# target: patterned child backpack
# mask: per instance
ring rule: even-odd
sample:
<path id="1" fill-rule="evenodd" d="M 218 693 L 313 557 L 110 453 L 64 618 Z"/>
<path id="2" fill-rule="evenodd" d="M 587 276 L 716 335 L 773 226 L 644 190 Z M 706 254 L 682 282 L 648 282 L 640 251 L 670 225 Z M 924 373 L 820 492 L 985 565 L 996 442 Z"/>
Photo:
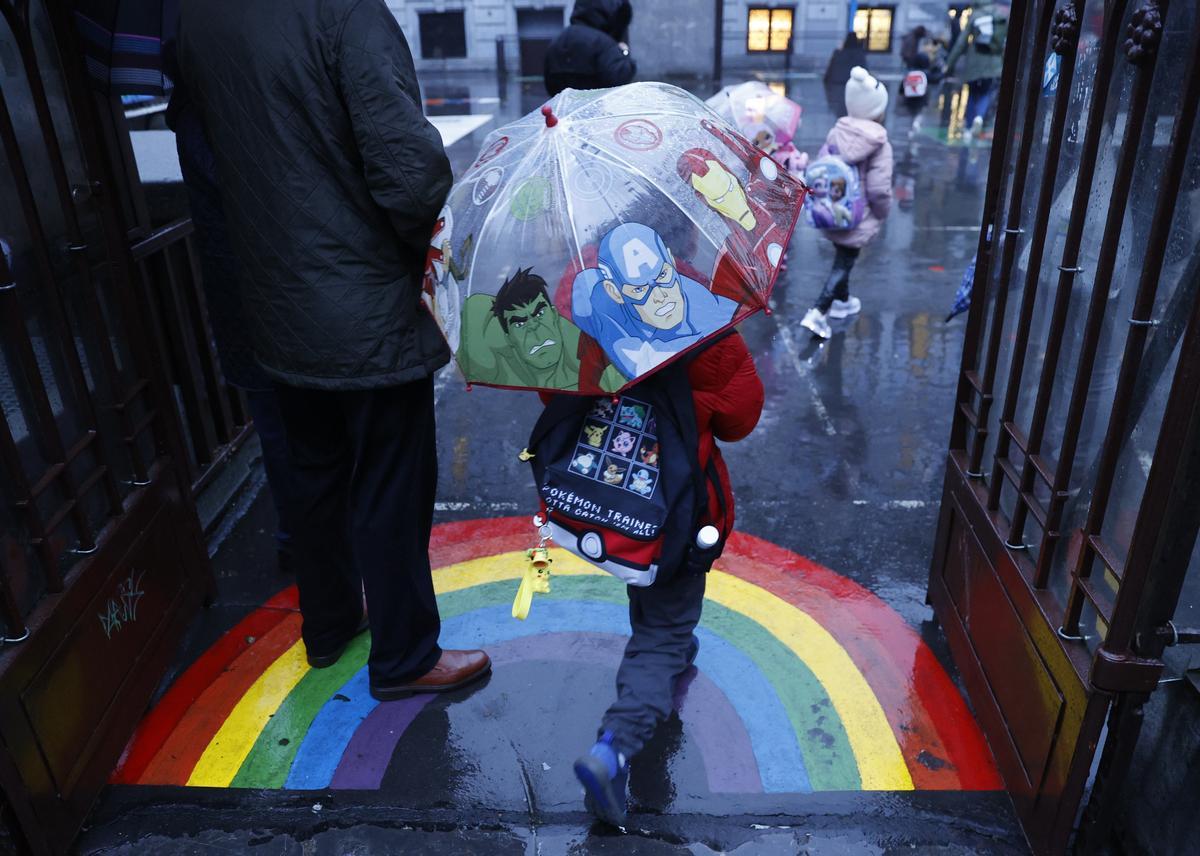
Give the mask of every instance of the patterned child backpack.
<path id="1" fill-rule="evenodd" d="M 902 90 L 905 98 L 923 98 L 927 95 L 929 80 L 928 76 L 924 70 L 914 68 L 909 70 L 905 75 L 902 82 Z"/>
<path id="2" fill-rule="evenodd" d="M 835 149 L 831 148 L 806 166 L 804 181 L 810 190 L 805 198 L 803 211 L 807 222 L 816 229 L 847 229 L 856 227 L 863 219 L 866 209 L 866 200 L 862 190 L 858 168 L 839 157 Z"/>
<path id="3" fill-rule="evenodd" d="M 630 585 L 647 586 L 680 572 L 705 572 L 722 552 L 727 532 L 708 549 L 696 544 L 698 530 L 708 522 L 708 481 L 713 480 L 722 503 L 724 498 L 713 462 L 701 469 L 698 460 L 698 439 L 692 395 L 684 364 L 678 363 L 659 371 L 622 395 L 598 397 L 555 395 L 533 428 L 528 448 L 535 481 L 554 542 Z"/>

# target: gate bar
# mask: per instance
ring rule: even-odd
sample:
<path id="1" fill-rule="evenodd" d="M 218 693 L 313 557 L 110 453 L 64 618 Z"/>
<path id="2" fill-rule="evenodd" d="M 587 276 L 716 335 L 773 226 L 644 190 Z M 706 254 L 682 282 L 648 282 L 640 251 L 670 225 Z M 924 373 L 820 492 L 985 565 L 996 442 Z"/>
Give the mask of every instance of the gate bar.
<path id="1" fill-rule="evenodd" d="M 17 42 L 46 156 L 49 163 L 66 229 L 69 255 L 82 286 L 80 293 L 84 299 L 86 311 L 104 328 L 103 320 L 89 262 L 86 255 L 86 244 L 75 206 L 58 136 L 55 127 L 30 31 L 27 9 L 20 27 L 14 19 L 16 12 L 6 2 L 0 8 Z M 116 387 L 119 376 L 109 335 L 81 336 L 85 347 L 94 357 L 93 376 L 97 381 L 106 380 L 110 399 L 117 400 Z M 117 516 L 124 509 L 114 470 L 106 466 L 105 490 L 108 498 L 110 516 Z M 94 453 L 102 464 L 106 463 L 103 445 L 98 443 Z M 91 414 L 93 423 L 98 424 L 94 410 Z M 86 405 L 91 408 L 90 398 Z"/>
<path id="2" fill-rule="evenodd" d="M 148 264 L 159 264 L 166 275 L 146 283 L 156 290 L 161 298 L 165 317 L 168 322 L 170 352 L 178 375 L 178 384 L 198 465 L 202 469 L 211 462 L 214 449 L 220 444 L 208 397 L 198 342 L 194 340 L 194 331 L 188 323 L 183 287 L 175 267 L 171 244 L 162 248 Z"/>
<path id="3" fill-rule="evenodd" d="M 201 357 L 210 401 L 215 402 L 214 415 L 217 425 L 218 438 L 223 444 L 232 441 L 239 423 L 234 421 L 227 386 L 224 382 L 219 360 L 211 332 L 211 325 L 207 310 L 207 301 L 201 290 L 202 276 L 192 235 L 184 237 L 180 248 L 187 260 L 189 277 L 185 298 L 193 324 L 194 334 L 201 349 Z"/>
<path id="4" fill-rule="evenodd" d="M 976 267 L 964 336 L 963 354 L 956 397 L 959 407 L 953 420 L 949 448 L 954 449 L 967 449 L 967 423 L 973 415 L 977 418 L 973 425 L 975 434 L 987 434 L 986 422 L 979 418 L 987 413 L 976 413 L 968 400 L 978 393 L 981 402 L 991 402 L 990 390 L 984 387 L 977 370 L 983 324 L 986 311 L 986 290 L 990 279 L 993 250 L 997 243 L 1000 178 L 1007 162 L 1010 135 L 1008 131 L 1012 116 L 1016 93 L 1016 81 L 1024 39 L 1014 38 L 1006 41 L 998 107 L 983 210 L 983 218 L 977 242 Z M 1009 21 L 1010 32 L 1024 32 L 1027 3 L 1017 3 L 1011 9 Z"/>
<path id="5" fill-rule="evenodd" d="M 1128 438 L 1127 423 L 1130 415 L 1134 386 L 1140 374 L 1146 341 L 1152 327 L 1134 324 L 1129 329 L 1089 511 L 1083 530 L 1084 544 L 1072 572 L 1073 579 L 1064 628 L 1068 633 L 1077 634 L 1083 601 L 1077 581 L 1091 577 L 1094 555 L 1088 547 L 1090 537 L 1100 537 L 1121 450 Z M 1199 16 L 1180 112 L 1173 127 L 1168 159 L 1159 185 L 1161 189 L 1144 255 L 1145 260 L 1132 313 L 1134 319 L 1149 319 L 1152 314 L 1181 186 L 1188 159 L 1191 138 L 1195 128 L 1200 90 L 1200 18 Z M 1151 483 L 1157 484 L 1156 470 L 1174 465 L 1174 459 L 1156 459 L 1145 487 L 1135 535 L 1124 564 L 1124 578 L 1119 590 L 1113 624 L 1109 628 L 1108 639 L 1116 638 L 1115 650 L 1121 650 L 1123 637 L 1128 635 L 1132 626 L 1132 607 L 1127 606 L 1126 589 L 1132 586 L 1130 597 L 1135 604 L 1149 570 L 1139 554 L 1147 548 L 1137 538 L 1146 522 L 1155 518 L 1144 516 L 1151 504 Z M 1189 387 L 1179 385 L 1190 337 L 1196 332 L 1194 306 L 1172 389 L 1172 397 Z"/>
<path id="6" fill-rule="evenodd" d="M 48 292 L 47 306 L 51 309 L 65 364 L 67 386 L 61 389 L 65 405 L 74 398 L 82 411 L 79 416 L 85 430 L 94 430 L 96 421 L 86 397 L 88 392 L 69 327 L 64 334 L 57 286 L 33 192 L 3 91 L 0 88 L 0 134 L 14 183 L 32 240 L 43 286 Z M 21 366 L 32 410 L 28 415 L 36 419 L 37 429 L 29 433 L 41 447 L 48 464 L 66 464 L 64 443 L 38 367 L 35 352 L 21 314 L 15 289 L 6 288 L 2 293 L 5 310 L 2 314 L 7 330 L 6 338 Z M 95 533 L 82 506 L 76 502 L 71 512 L 81 550 L 86 551 L 95 547 Z M 80 498 L 77 483 L 65 466 L 60 474 L 65 493 L 73 500 Z M 57 568 L 48 566 L 44 569 L 54 590 L 61 590 L 62 580 Z M 5 282 L 12 280 L 5 264 Z M 100 467 L 104 467 L 103 458 L 97 453 Z"/>
<path id="7" fill-rule="evenodd" d="M 1000 270 L 996 280 L 997 288 L 981 385 L 988 396 L 992 395 L 1001 342 L 1008 292 L 1008 285 L 1016 250 L 1015 237 L 1021 233 L 1021 213 L 1019 202 L 1024 196 L 1030 154 L 1035 134 L 1039 92 L 1041 88 L 1040 75 L 1028 75 L 1023 126 L 1020 135 L 1020 142 L 1013 168 L 1013 177 L 1010 191 Z M 1042 0 L 1041 13 L 1035 24 L 1034 43 L 1031 55 L 1033 62 L 1045 54 L 1054 8 L 1054 0 Z M 977 434 L 974 438 L 969 460 L 969 473 L 980 474 L 986 434 Z M 987 424 L 992 398 L 981 399 L 979 410 L 980 423 Z M 1015 8 L 1026 4 L 1013 4 Z"/>
<path id="8" fill-rule="evenodd" d="M 1120 587 L 1114 618 L 1100 652 L 1107 652 L 1110 660 L 1126 657 L 1140 662 L 1161 662 L 1162 653 L 1174 633 L 1165 633 L 1177 609 L 1200 524 L 1200 300 L 1194 298 L 1154 456 L 1129 553 L 1127 582 Z M 1109 718 L 1109 737 L 1102 753 L 1092 794 L 1084 813 L 1079 837 L 1080 847 L 1090 849 L 1106 842 L 1143 723 L 1148 692 L 1119 692 Z M 1171 214 L 1194 127 L 1200 90 L 1200 53 L 1193 47 L 1185 97 L 1173 137 L 1171 151 L 1157 213 Z M 1161 253 L 1148 252 L 1141 284 L 1156 283 L 1158 274 L 1150 268 L 1161 268 Z M 1162 229 L 1156 220 L 1154 237 L 1165 241 L 1170 229 L 1170 216 Z M 1152 307 L 1153 301 L 1142 307 L 1142 291 L 1139 287 L 1139 308 Z M 1200 42 L 1200 18 L 1195 38 Z M 1134 317 L 1147 317 L 1135 310 Z"/>
<path id="9" fill-rule="evenodd" d="M 78 139 L 84 159 L 103 192 L 112 194 L 113 204 L 99 206 L 99 217 L 111 269 L 113 289 L 138 376 L 149 380 L 147 411 L 160 417 L 151 421 L 155 454 L 168 453 L 182 483 L 190 483 L 188 460 L 172 392 L 163 373 L 161 351 L 155 352 L 147 332 L 148 326 L 144 303 L 134 284 L 138 275 L 130 253 L 128 238 L 118 206 L 119 185 L 113 162 L 107 157 L 99 135 L 104 122 L 82 61 L 83 54 L 72 15 L 66 4 L 53 2 L 45 6 L 58 46 L 67 99 L 77 120 Z M 137 437 L 145 424 L 132 425 L 131 436 Z"/>
<path id="10" fill-rule="evenodd" d="M 1140 65 L 1124 132 L 1095 274 L 1091 284 L 1091 297 L 1057 466 L 1051 486 L 1048 529 L 1058 529 L 1089 390 L 1115 266 L 1119 241 L 1154 75 L 1154 64 Z M 1040 453 L 1051 402 L 1073 288 L 1079 268 L 1080 247 L 1089 212 L 1090 191 L 1104 125 L 1105 111 L 1127 3 L 1121 1 L 1106 16 L 1104 40 L 1094 81 L 1086 133 L 1051 318 L 1045 346 L 1045 355 L 1028 438 L 1028 450 L 1032 455 Z M 1034 584 L 1037 588 L 1046 588 L 1057 538 L 1046 537 L 1040 547 Z M 1010 540 L 1020 541 L 1026 519 L 1026 509 L 1018 504 L 1013 515 Z M 1034 472 L 1028 458 L 1023 468 L 1020 490 L 1033 490 Z"/>
<path id="11" fill-rule="evenodd" d="M 1016 415 L 1030 336 L 1030 328 L 1039 290 L 1048 223 L 1054 198 L 1054 188 L 1058 175 L 1058 165 L 1065 129 L 1077 56 L 1073 42 L 1062 52 L 1054 50 L 1061 57 L 1058 86 L 1055 95 L 1048 142 L 1043 158 L 1043 168 L 1034 217 L 1029 255 L 1018 318 L 1015 327 L 1003 407 L 1000 418 L 1001 423 L 1013 422 Z M 1008 459 L 1011 436 L 1010 432 L 1001 432 L 998 436 L 988 494 L 988 508 L 998 508 L 1004 483 L 999 462 Z M 1056 22 L 1066 10 L 1073 10 L 1076 21 L 1081 17 L 1083 0 L 1070 0 L 1055 15 Z M 1011 525 L 1007 546 L 1020 545 L 1019 534 Z M 1019 489 L 1016 493 L 1015 514 L 1019 515 L 1026 505 Z M 1039 451 L 1027 441 L 1024 465 L 1029 468 L 1028 453 Z M 1040 85 L 1040 77 L 1031 73 L 1030 80 Z M 1036 115 L 1037 100 L 1030 105 Z M 1072 38 L 1077 41 L 1079 33 L 1078 28 Z"/>

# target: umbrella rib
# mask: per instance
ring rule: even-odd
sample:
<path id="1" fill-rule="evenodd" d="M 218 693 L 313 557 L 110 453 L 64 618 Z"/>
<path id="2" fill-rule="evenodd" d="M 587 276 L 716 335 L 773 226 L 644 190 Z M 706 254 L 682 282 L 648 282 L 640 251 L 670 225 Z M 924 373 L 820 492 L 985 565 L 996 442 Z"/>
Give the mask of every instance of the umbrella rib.
<path id="1" fill-rule="evenodd" d="M 471 258 L 471 270 L 474 271 L 476 257 L 484 243 L 483 239 L 487 228 L 495 214 L 503 207 L 511 202 L 513 191 L 523 183 L 512 179 L 497 195 L 496 201 L 488 212 L 478 231 L 479 238 L 475 243 Z M 516 176 L 520 176 L 520 168 L 530 156 L 532 152 L 525 154 L 516 164 L 510 164 Z M 519 146 L 533 142 L 534 144 L 545 137 L 531 136 L 519 142 L 514 146 L 514 150 Z M 468 297 L 471 293 L 470 281 L 468 281 Z"/>
<path id="2" fill-rule="evenodd" d="M 598 150 L 643 178 L 651 188 L 662 188 L 657 183 L 640 168 L 607 147 L 598 145 L 592 141 Z M 675 201 L 673 197 L 664 192 L 664 195 L 675 203 L 676 207 L 693 225 L 701 235 L 708 237 L 710 233 L 708 229 L 701 224 L 687 207 Z M 744 279 L 741 284 L 751 298 L 761 307 L 765 307 L 766 303 L 760 294 Z M 713 242 L 717 249 L 717 253 L 707 287 L 711 291 L 714 284 L 713 279 L 721 252 L 726 250 L 725 241 L 718 246 Z M 727 239 L 733 235 L 732 227 L 721 221 L 725 226 Z"/>
<path id="3" fill-rule="evenodd" d="M 558 155 L 558 177 L 566 204 L 571 233 L 575 246 L 575 253 L 581 273 L 586 267 L 582 251 L 582 246 L 575 222 L 573 202 L 566 178 L 566 170 L 565 155 L 567 151 L 563 145 L 561 134 L 554 138 L 554 145 Z M 574 282 L 571 286 L 572 308 L 572 316 L 574 313 Z M 575 160 L 573 152 L 571 159 Z"/>
<path id="4" fill-rule="evenodd" d="M 602 146 L 596 145 L 595 141 L 590 141 L 603 153 L 642 178 L 650 187 L 662 189 L 660 185 L 640 168 L 612 150 Z M 708 236 L 711 229 L 704 227 L 685 206 L 675 201 L 672 196 L 664 192 L 664 196 L 667 196 L 702 235 Z M 721 249 L 725 248 L 722 243 Z M 709 286 L 711 290 L 711 280 Z"/>
<path id="5" fill-rule="evenodd" d="M 598 122 L 629 117 L 634 118 L 647 118 L 645 110 L 624 112 L 610 112 L 599 115 L 575 118 L 568 114 L 562 118 L 569 120 L 572 125 Z M 691 121 L 696 118 L 696 114 L 684 112 L 680 110 L 667 109 L 654 112 L 656 116 L 670 116 Z M 724 124 L 730 124 L 701 101 L 703 108 Z"/>

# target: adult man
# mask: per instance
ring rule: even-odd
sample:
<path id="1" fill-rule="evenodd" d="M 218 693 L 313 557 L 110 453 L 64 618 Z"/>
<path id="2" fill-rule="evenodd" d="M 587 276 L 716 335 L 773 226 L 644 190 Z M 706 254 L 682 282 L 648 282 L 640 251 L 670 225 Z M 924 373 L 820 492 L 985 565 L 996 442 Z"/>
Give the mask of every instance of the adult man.
<path id="1" fill-rule="evenodd" d="M 572 289 L 573 317 L 581 329 L 596 339 L 622 374 L 634 379 L 678 354 L 704 336 L 729 324 L 738 305 L 734 300 L 714 294 L 702 284 L 678 273 L 673 256 L 656 230 L 639 223 L 624 223 L 610 230 L 600 242 L 597 267 L 586 269 L 576 276 Z"/>
<path id="2" fill-rule="evenodd" d="M 565 88 L 590 89 L 618 86 L 631 82 L 636 73 L 636 64 L 625 41 L 632 16 L 630 0 L 576 0 L 568 27 L 554 39 L 547 50 L 544 62 L 545 85 L 549 95 L 556 95 Z"/>
<path id="3" fill-rule="evenodd" d="M 466 376 L 473 380 L 501 385 L 589 392 L 614 392 L 627 382 L 609 362 L 594 341 L 581 335 L 579 328 L 561 316 L 550 301 L 544 279 L 528 269 L 518 271 L 504 283 L 496 296 L 475 293 L 464 304 L 463 336 L 458 358 Z"/>
<path id="4" fill-rule="evenodd" d="M 437 469 L 431 374 L 450 357 L 433 319 L 420 306 L 421 275 L 432 225 L 451 184 L 451 171 L 436 130 L 424 119 L 409 48 L 383 0 L 184 0 L 180 19 L 179 58 L 182 75 L 199 105 L 214 152 L 258 362 L 277 384 L 295 475 L 292 494 L 303 637 L 312 667 L 332 666 L 355 634 L 365 629 L 361 595 L 366 592 L 372 635 L 369 669 L 371 693 L 380 700 L 459 687 L 485 674 L 491 665 L 484 652 L 443 651 L 438 644 L 440 626 L 428 555 Z"/>

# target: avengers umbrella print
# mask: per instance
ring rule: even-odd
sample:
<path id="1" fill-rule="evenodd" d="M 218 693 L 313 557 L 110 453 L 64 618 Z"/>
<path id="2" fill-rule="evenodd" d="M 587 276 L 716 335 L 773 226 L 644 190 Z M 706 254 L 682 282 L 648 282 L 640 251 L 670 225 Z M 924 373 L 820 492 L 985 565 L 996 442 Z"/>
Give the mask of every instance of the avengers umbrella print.
<path id="1" fill-rule="evenodd" d="M 595 394 L 620 390 L 765 306 L 803 201 L 804 187 L 690 94 L 663 83 L 637 83 L 613 89 L 561 92 L 543 108 L 489 134 L 474 164 L 455 182 L 431 240 L 424 281 L 424 299 L 444 333 L 468 382 L 495 386 Z"/>

